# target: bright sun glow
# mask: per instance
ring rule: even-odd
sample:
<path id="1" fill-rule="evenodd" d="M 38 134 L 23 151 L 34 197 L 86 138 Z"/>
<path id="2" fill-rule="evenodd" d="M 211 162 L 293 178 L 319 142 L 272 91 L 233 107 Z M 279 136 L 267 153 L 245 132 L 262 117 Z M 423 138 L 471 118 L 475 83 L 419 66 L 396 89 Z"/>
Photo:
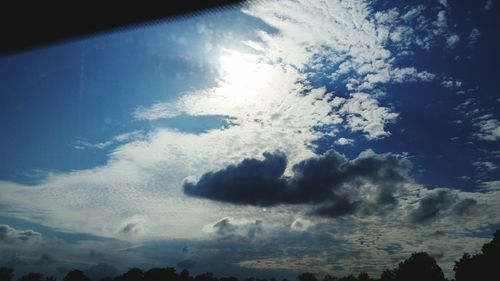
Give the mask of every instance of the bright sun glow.
<path id="1" fill-rule="evenodd" d="M 221 89 L 228 98 L 235 99 L 246 99 L 256 94 L 258 85 L 261 85 L 266 82 L 269 77 L 268 65 L 260 61 L 259 55 L 247 54 L 232 50 L 225 49 L 223 55 L 219 58 L 220 72 L 220 81 Z"/>

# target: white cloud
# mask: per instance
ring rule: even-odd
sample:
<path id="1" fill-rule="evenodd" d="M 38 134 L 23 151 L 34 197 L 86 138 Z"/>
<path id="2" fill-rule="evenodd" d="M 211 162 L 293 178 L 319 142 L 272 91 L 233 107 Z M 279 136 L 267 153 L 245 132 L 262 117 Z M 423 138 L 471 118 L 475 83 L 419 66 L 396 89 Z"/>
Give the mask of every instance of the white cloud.
<path id="1" fill-rule="evenodd" d="M 301 231 L 305 231 L 316 224 L 316 222 L 306 218 L 298 217 L 300 218 L 295 219 L 290 226 L 290 227 L 292 230 Z"/>
<path id="2" fill-rule="evenodd" d="M 395 42 L 400 42 L 393 47 L 401 47 L 405 44 L 403 38 L 410 37 L 412 30 L 408 25 L 403 25 L 398 23 L 399 12 L 395 9 L 375 12 L 372 16 L 368 5 L 362 1 L 356 1 L 348 4 L 341 1 L 335 2 L 312 2 L 290 1 L 285 4 L 273 2 L 264 2 L 252 5 L 247 9 L 247 13 L 260 18 L 281 32 L 277 35 L 263 34 L 263 40 L 270 45 L 276 59 L 281 58 L 300 68 L 310 61 L 313 54 L 318 54 L 322 57 L 327 58 L 338 64 L 338 68 L 330 75 L 334 81 L 338 81 L 343 75 L 348 74 L 352 78 L 349 86 L 354 90 L 371 90 L 378 84 L 393 82 L 402 82 L 398 77 L 398 68 L 394 66 L 394 56 L 386 47 L 390 39 Z M 419 79 L 418 73 L 415 69 L 406 81 L 415 81 Z M 420 13 L 417 9 L 414 14 Z M 374 20 L 369 20 L 371 15 Z"/>
<path id="3" fill-rule="evenodd" d="M 345 99 L 338 111 L 345 118 L 349 128 L 354 132 L 359 131 L 365 132 L 368 139 L 374 139 L 388 136 L 391 134 L 384 129 L 384 125 L 395 121 L 398 116 L 398 113 L 391 112 L 390 108 L 379 106 L 378 101 L 370 95 L 363 93 L 353 93 L 349 99 Z"/>
<path id="4" fill-rule="evenodd" d="M 335 142 L 336 144 L 341 145 L 351 145 L 355 142 L 354 141 L 353 139 L 345 138 L 342 137 L 342 138 L 337 139 Z"/>
<path id="5" fill-rule="evenodd" d="M 428 82 L 433 80 L 435 78 L 435 74 L 430 73 L 426 71 L 424 71 L 418 72 L 416 68 L 412 67 L 407 67 L 403 68 L 397 68 L 393 69 L 392 74 L 392 81 L 396 83 L 401 83 L 409 81 L 413 82 L 420 81 Z"/>
<path id="6" fill-rule="evenodd" d="M 435 20 L 434 25 L 440 28 L 444 28 L 447 27 L 448 23 L 447 17 L 446 15 L 446 11 L 444 10 L 442 10 L 438 12 L 436 22 Z M 436 33 L 439 31 L 433 31 Z"/>
<path id="7" fill-rule="evenodd" d="M 495 164 L 489 161 L 477 161 L 472 163 L 473 165 L 474 166 L 479 169 L 485 169 L 489 171 L 492 171 L 498 168 Z"/>
<path id="8" fill-rule="evenodd" d="M 8 225 L 4 224 L 0 224 L 0 247 L 3 248 L 6 246 L 14 246 L 18 247 L 20 243 L 24 245 L 26 244 L 30 247 L 41 242 L 42 238 L 41 234 L 32 230 L 18 230 L 13 228 Z"/>
<path id="9" fill-rule="evenodd" d="M 441 85 L 442 87 L 450 89 L 456 89 L 461 87 L 463 83 L 460 80 L 452 78 L 453 77 L 446 77 L 442 80 Z"/>
<path id="10" fill-rule="evenodd" d="M 454 48 L 456 44 L 460 41 L 460 36 L 456 35 L 458 34 L 453 34 L 449 36 L 448 36 L 446 40 L 446 41 L 448 48 Z"/>
<path id="11" fill-rule="evenodd" d="M 422 12 L 426 10 L 426 6 L 422 5 L 418 5 L 418 6 L 411 7 L 405 14 L 400 17 L 405 21 L 409 22 L 420 16 Z"/>
<path id="12" fill-rule="evenodd" d="M 493 119 L 483 120 L 473 125 L 479 129 L 479 132 L 478 132 L 474 134 L 479 140 L 488 141 L 496 141 L 500 139 L 500 121 L 497 119 L 491 118 Z"/>
<path id="13" fill-rule="evenodd" d="M 133 115 L 135 119 L 140 120 L 154 120 L 163 118 L 167 118 L 174 117 L 182 113 L 178 111 L 172 103 L 158 103 L 146 108 L 140 107 L 134 111 Z"/>
<path id="14" fill-rule="evenodd" d="M 454 109 L 457 110 L 465 110 L 471 106 L 475 105 L 477 104 L 476 99 L 477 98 L 470 97 L 472 98 L 468 98 L 460 104 L 455 107 Z"/>
<path id="15" fill-rule="evenodd" d="M 139 130 L 135 131 L 118 135 L 109 140 L 103 142 L 97 143 L 91 143 L 82 138 L 77 139 L 72 146 L 76 149 L 85 150 L 83 149 L 90 148 L 101 149 L 105 149 L 117 144 L 129 142 L 143 138 L 144 132 Z"/>

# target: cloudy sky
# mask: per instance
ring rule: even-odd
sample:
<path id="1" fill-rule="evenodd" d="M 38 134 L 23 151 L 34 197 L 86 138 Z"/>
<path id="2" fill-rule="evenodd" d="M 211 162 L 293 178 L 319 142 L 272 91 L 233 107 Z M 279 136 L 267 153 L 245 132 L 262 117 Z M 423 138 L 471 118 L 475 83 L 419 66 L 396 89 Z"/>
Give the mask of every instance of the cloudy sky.
<path id="1" fill-rule="evenodd" d="M 210 270 L 218 275 L 294 277 L 298 272 L 341 275 L 366 271 L 375 276 L 418 250 L 432 254 L 449 277 L 453 263 L 465 252 L 477 252 L 500 225 L 500 66 L 499 8 L 496 1 L 313 1 L 256 1 L 237 7 L 106 34 L 0 58 L 0 259 L 0 265 L 16 267 L 18 273 L 36 271 L 58 276 L 75 267 L 95 274 L 121 272 L 130 267 L 172 266 L 190 269 L 194 274 Z"/>

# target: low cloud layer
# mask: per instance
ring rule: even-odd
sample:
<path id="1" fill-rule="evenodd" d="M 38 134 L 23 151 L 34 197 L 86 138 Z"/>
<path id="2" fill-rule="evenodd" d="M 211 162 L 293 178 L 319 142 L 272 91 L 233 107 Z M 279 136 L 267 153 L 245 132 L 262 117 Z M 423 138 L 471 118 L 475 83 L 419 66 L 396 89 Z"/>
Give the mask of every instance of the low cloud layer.
<path id="1" fill-rule="evenodd" d="M 289 177 L 284 176 L 287 160 L 285 155 L 279 152 L 273 153 L 264 153 L 264 160 L 246 159 L 237 165 L 232 165 L 218 171 L 206 173 L 196 183 L 187 181 L 184 185 L 184 191 L 187 195 L 229 203 L 259 206 L 273 206 L 281 204 L 311 204 L 315 206 L 312 213 L 319 216 L 334 217 L 353 213 L 372 214 L 392 208 L 397 202 L 395 194 L 408 179 L 409 163 L 403 158 L 390 154 L 376 154 L 370 151 L 361 154 L 355 160 L 349 160 L 332 150 L 321 156 L 304 160 L 293 166 L 293 176 Z"/>
<path id="2" fill-rule="evenodd" d="M 10 244 L 15 243 L 23 242 L 28 243 L 34 243 L 39 242 L 42 238 L 41 234 L 32 230 L 18 230 L 13 228 L 8 225 L 0 224 L 0 243 Z"/>

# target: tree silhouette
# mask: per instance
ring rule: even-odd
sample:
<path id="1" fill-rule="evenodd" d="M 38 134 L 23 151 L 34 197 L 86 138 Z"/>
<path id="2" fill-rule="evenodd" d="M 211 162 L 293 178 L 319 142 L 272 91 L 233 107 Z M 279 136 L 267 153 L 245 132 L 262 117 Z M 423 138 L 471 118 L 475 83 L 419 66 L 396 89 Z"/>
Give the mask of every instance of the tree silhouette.
<path id="1" fill-rule="evenodd" d="M 12 268 L 4 267 L 0 267 L 0 280 L 3 281 L 11 281 L 13 277 L 14 269 Z"/>
<path id="2" fill-rule="evenodd" d="M 297 276 L 299 277 L 297 277 L 299 281 L 318 281 L 318 280 L 314 274 L 310 273 L 303 273 L 299 275 Z"/>
<path id="3" fill-rule="evenodd" d="M 39 273 L 29 273 L 19 278 L 18 281 L 43 281 L 43 275 Z"/>
<path id="4" fill-rule="evenodd" d="M 91 281 L 82 271 L 78 270 L 75 270 L 68 272 L 66 276 L 64 277 L 63 281 Z"/>
<path id="5" fill-rule="evenodd" d="M 454 268 L 456 281 L 482 280 L 483 281 L 494 281 L 500 279 L 500 229 L 494 233 L 493 240 L 483 245 L 480 253 L 472 256 L 467 253 L 464 254 L 460 260 L 455 262 Z"/>
<path id="6" fill-rule="evenodd" d="M 369 277 L 368 273 L 364 272 L 361 272 L 358 276 L 358 281 L 368 281 L 373 280 Z"/>
<path id="7" fill-rule="evenodd" d="M 423 280 L 430 281 L 445 281 L 444 275 L 441 269 L 437 264 L 434 258 L 424 252 L 412 254 L 410 258 L 400 263 L 396 272 L 396 280 L 413 281 L 419 281 Z"/>
<path id="8" fill-rule="evenodd" d="M 230 277 L 224 277 L 220 278 L 220 281 L 239 281 L 238 278 L 237 278 L 233 276 L 228 276 Z"/>
<path id="9" fill-rule="evenodd" d="M 344 277 L 342 277 L 337 280 L 342 281 L 357 281 L 357 278 L 353 275 L 352 274 Z"/>
<path id="10" fill-rule="evenodd" d="M 178 281 L 179 277 L 176 273 L 176 272 L 175 268 L 169 267 L 165 268 L 154 268 L 149 270 L 143 274 L 143 279 L 141 280 L 148 281 L 157 281 L 161 280 L 170 281 Z M 139 272 L 135 272 L 136 276 L 139 276 L 140 274 Z M 137 280 L 139 279 L 135 279 L 133 280 Z"/>
<path id="11" fill-rule="evenodd" d="M 396 270 L 393 270 L 387 269 L 383 271 L 380 278 L 380 281 L 395 281 L 396 279 Z"/>
<path id="12" fill-rule="evenodd" d="M 214 275 L 214 274 L 210 272 L 207 272 L 196 276 L 194 279 L 196 281 L 218 281 L 218 280 Z"/>
<path id="13" fill-rule="evenodd" d="M 137 268 L 131 268 L 131 269 L 122 275 L 116 278 L 115 277 L 115 281 L 142 281 L 144 276 L 144 272 L 141 269 Z"/>
<path id="14" fill-rule="evenodd" d="M 323 281 L 338 281 L 338 278 L 330 275 L 328 274 L 326 274 L 323 279 Z"/>

